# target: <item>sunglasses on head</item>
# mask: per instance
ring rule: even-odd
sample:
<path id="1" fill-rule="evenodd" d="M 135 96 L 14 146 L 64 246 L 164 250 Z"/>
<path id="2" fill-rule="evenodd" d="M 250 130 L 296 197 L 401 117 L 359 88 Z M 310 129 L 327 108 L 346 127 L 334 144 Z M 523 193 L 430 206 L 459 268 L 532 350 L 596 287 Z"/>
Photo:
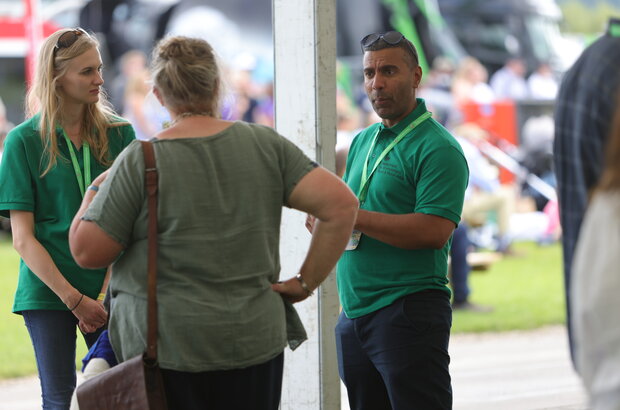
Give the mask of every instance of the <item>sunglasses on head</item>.
<path id="1" fill-rule="evenodd" d="M 82 34 L 88 35 L 84 29 L 80 27 L 73 29 L 64 33 L 60 35 L 54 48 L 54 56 L 59 49 L 71 47 L 77 40 L 79 36 L 84 35 Z"/>
<path id="2" fill-rule="evenodd" d="M 404 40 L 414 56 L 415 56 L 417 62 L 417 53 L 410 42 L 406 40 L 405 36 L 401 33 L 397 31 L 390 31 L 383 33 L 374 33 L 366 35 L 360 42 L 363 54 L 366 50 L 378 41 L 382 40 L 386 43 L 394 46 L 398 44 Z"/>

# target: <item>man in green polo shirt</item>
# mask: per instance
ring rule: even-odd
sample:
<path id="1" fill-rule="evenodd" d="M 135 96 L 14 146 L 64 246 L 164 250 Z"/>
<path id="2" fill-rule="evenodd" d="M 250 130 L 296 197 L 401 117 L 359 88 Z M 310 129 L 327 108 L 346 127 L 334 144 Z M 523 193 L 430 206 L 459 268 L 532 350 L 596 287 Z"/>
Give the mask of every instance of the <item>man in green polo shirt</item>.
<path id="1" fill-rule="evenodd" d="M 343 309 L 336 328 L 337 345 L 340 375 L 347 388 L 351 409 L 451 409 L 452 399 L 448 346 L 452 315 L 447 276 L 447 260 L 453 231 L 459 222 L 468 175 L 467 164 L 459 145 L 446 129 L 431 118 L 423 99 L 416 99 L 416 91 L 422 76 L 413 44 L 397 32 L 367 35 L 362 41 L 365 88 L 373 108 L 383 122 L 369 126 L 356 136 L 350 149 L 344 179 L 360 200 L 360 210 L 348 249 L 340 259 L 337 272 L 338 289 Z"/>

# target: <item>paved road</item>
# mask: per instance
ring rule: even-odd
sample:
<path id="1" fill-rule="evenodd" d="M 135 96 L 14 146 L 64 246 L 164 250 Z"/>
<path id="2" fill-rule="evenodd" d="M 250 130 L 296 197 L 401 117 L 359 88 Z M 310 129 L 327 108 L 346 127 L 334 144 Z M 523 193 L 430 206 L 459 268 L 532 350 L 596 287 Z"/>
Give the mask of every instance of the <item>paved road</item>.
<path id="1" fill-rule="evenodd" d="M 512 332 L 476 335 L 472 334 L 454 335 L 451 341 L 452 371 L 454 395 L 454 410 L 529 410 L 546 409 L 583 410 L 587 409 L 585 394 L 570 365 L 564 327 L 556 326 L 525 332 Z M 0 410 L 34 410 L 39 408 L 40 392 L 37 377 L 0 381 Z M 348 409 L 345 396 L 342 409 Z"/>
<path id="2" fill-rule="evenodd" d="M 588 408 L 585 393 L 570 363 L 565 327 L 558 326 L 527 332 L 513 332 L 477 335 L 469 334 L 453 336 L 450 349 L 452 358 L 451 371 L 453 379 L 454 403 L 454 410 L 515 410 L 548 409 L 583 410 Z"/>
<path id="3" fill-rule="evenodd" d="M 478 334 L 461 334 L 451 336 L 450 352 L 452 361 L 450 366 L 453 383 L 454 401 L 454 410 L 531 410 L 546 409 L 583 410 L 587 409 L 587 400 L 582 387 L 570 364 L 565 328 L 561 326 L 552 326 L 533 331 Z M 343 410 L 349 409 L 343 387 Z"/>

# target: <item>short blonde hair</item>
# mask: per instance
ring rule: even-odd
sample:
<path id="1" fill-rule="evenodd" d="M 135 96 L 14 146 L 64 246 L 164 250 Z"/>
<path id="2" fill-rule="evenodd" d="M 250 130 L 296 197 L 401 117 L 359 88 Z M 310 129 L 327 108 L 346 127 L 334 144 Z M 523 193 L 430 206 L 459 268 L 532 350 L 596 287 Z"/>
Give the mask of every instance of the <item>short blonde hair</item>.
<path id="1" fill-rule="evenodd" d="M 222 93 L 222 84 L 221 73 L 215 52 L 210 44 L 205 40 L 180 36 L 173 36 L 161 40 L 154 49 L 151 66 L 151 73 L 154 84 L 160 93 L 165 105 L 176 113 L 182 113 L 186 112 L 207 114 L 213 117 L 219 118 Z"/>

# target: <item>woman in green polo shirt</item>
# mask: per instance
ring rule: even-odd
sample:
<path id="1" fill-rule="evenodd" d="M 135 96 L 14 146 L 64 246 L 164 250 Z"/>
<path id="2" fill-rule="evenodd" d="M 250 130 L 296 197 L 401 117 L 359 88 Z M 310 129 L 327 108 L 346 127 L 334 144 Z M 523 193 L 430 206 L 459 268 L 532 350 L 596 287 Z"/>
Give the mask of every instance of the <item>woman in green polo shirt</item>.
<path id="1" fill-rule="evenodd" d="M 13 129 L 7 136 L 0 171 L 0 215 L 10 217 L 14 247 L 21 256 L 18 284 L 12 312 L 22 314 L 33 344 L 42 388 L 43 409 L 68 409 L 76 381 L 75 367 L 76 325 L 81 329 L 89 347 L 96 339 L 108 317 L 98 296 L 105 290 L 106 269 L 91 270 L 80 268 L 72 258 L 68 244 L 68 232 L 72 217 L 78 209 L 85 191 L 93 179 L 106 170 L 115 158 L 134 138 L 134 131 L 126 121 L 116 116 L 102 93 L 102 64 L 97 40 L 80 28 L 59 30 L 44 41 L 39 55 L 35 79 L 28 93 L 28 119 Z"/>

